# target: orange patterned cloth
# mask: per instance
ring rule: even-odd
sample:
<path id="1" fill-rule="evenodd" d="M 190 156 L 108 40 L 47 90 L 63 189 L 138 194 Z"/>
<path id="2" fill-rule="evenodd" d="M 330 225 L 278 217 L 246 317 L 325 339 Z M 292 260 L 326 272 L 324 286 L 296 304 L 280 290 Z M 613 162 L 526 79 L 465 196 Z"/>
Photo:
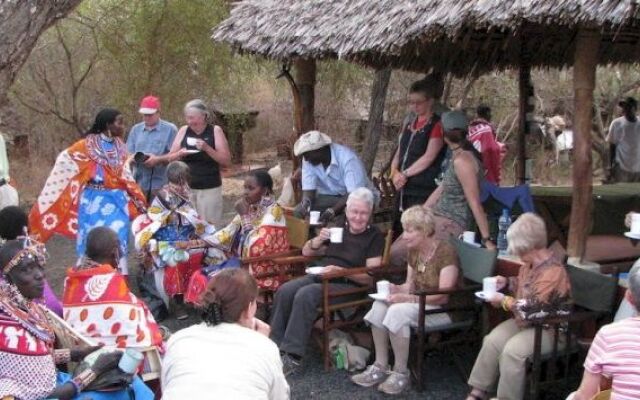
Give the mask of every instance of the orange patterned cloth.
<path id="1" fill-rule="evenodd" d="M 37 236 L 41 242 L 45 242 L 55 233 L 71 238 L 76 238 L 78 227 L 78 207 L 80 195 L 85 185 L 91 181 L 96 175 L 96 169 L 101 162 L 100 155 L 95 152 L 92 145 L 93 141 L 89 137 L 78 141 L 60 153 L 40 195 L 31 210 L 29 217 L 29 225 L 30 233 Z M 123 150 L 116 166 L 102 164 L 104 175 L 104 181 L 103 185 L 105 189 L 121 189 L 126 191 L 130 199 L 128 205 L 129 216 L 132 220 L 139 214 L 139 210 L 145 206 L 145 197 L 134 180 L 127 166 L 124 146 L 120 138 L 115 138 L 115 145 Z"/>
<path id="2" fill-rule="evenodd" d="M 99 343 L 110 346 L 125 347 L 137 347 L 162 346 L 162 336 L 157 324 L 145 303 L 136 297 L 129 289 L 126 277 L 109 265 L 101 265 L 96 267 L 80 270 L 68 269 L 66 278 L 63 297 L 64 319 L 82 335 L 93 338 Z"/>

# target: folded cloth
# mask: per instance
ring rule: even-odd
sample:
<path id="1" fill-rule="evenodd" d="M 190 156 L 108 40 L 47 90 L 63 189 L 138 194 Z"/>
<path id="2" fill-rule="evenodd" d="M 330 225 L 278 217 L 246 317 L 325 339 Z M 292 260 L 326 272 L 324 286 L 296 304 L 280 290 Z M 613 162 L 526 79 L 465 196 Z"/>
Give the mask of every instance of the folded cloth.
<path id="1" fill-rule="evenodd" d="M 533 201 L 529 185 L 522 185 L 511 187 L 501 187 L 485 180 L 481 181 L 481 189 L 480 200 L 484 203 L 490 196 L 497 201 L 510 210 L 511 210 L 516 202 L 519 204 L 523 212 L 535 212 Z"/>
<path id="2" fill-rule="evenodd" d="M 331 353 L 333 353 L 339 349 L 346 355 L 346 359 L 344 361 L 344 368 L 350 371 L 357 371 L 365 368 L 370 354 L 369 350 L 363 347 L 355 345 L 353 340 L 350 335 L 337 329 L 329 331 L 329 348 Z"/>

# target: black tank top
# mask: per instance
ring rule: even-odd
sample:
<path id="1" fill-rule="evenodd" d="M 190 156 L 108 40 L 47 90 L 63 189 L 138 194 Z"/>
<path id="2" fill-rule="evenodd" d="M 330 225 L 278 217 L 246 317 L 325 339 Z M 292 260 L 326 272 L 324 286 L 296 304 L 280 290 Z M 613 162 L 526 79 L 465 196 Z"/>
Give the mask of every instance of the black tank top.
<path id="1" fill-rule="evenodd" d="M 209 189 L 221 186 L 221 180 L 219 164 L 204 151 L 201 151 L 197 153 L 188 155 L 181 159 L 190 167 L 191 181 L 190 188 L 197 189 Z M 215 144 L 214 129 L 213 125 L 209 124 L 201 135 L 196 134 L 189 126 L 181 142 L 181 147 L 191 150 L 196 149 L 195 146 L 191 146 L 187 145 L 187 139 L 191 137 L 204 140 L 210 146 L 215 149 Z"/>

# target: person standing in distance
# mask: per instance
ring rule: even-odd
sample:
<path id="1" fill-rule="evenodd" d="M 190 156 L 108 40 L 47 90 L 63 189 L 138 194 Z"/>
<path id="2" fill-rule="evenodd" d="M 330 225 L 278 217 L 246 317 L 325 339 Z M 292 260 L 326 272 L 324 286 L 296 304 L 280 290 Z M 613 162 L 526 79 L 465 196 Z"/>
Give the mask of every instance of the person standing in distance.
<path id="1" fill-rule="evenodd" d="M 134 178 L 144 193 L 149 203 L 158 190 L 167 183 L 166 174 L 166 164 L 181 157 L 180 152 L 170 153 L 170 149 L 177 132 L 176 125 L 160 118 L 160 101 L 158 97 L 152 96 L 146 96 L 141 100 L 139 112 L 142 116 L 143 121 L 133 126 L 130 131 L 126 143 L 128 152 L 134 156 L 134 163 L 135 169 Z"/>

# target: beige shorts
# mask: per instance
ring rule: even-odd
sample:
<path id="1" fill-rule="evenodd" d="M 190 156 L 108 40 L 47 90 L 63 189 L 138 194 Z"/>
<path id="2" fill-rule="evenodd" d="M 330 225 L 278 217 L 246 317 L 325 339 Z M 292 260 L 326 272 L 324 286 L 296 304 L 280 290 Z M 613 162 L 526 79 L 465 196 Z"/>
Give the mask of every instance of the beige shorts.
<path id="1" fill-rule="evenodd" d="M 223 206 L 222 186 L 210 189 L 192 189 L 191 200 L 196 210 L 201 218 L 214 225 L 216 229 L 222 228 Z"/>

